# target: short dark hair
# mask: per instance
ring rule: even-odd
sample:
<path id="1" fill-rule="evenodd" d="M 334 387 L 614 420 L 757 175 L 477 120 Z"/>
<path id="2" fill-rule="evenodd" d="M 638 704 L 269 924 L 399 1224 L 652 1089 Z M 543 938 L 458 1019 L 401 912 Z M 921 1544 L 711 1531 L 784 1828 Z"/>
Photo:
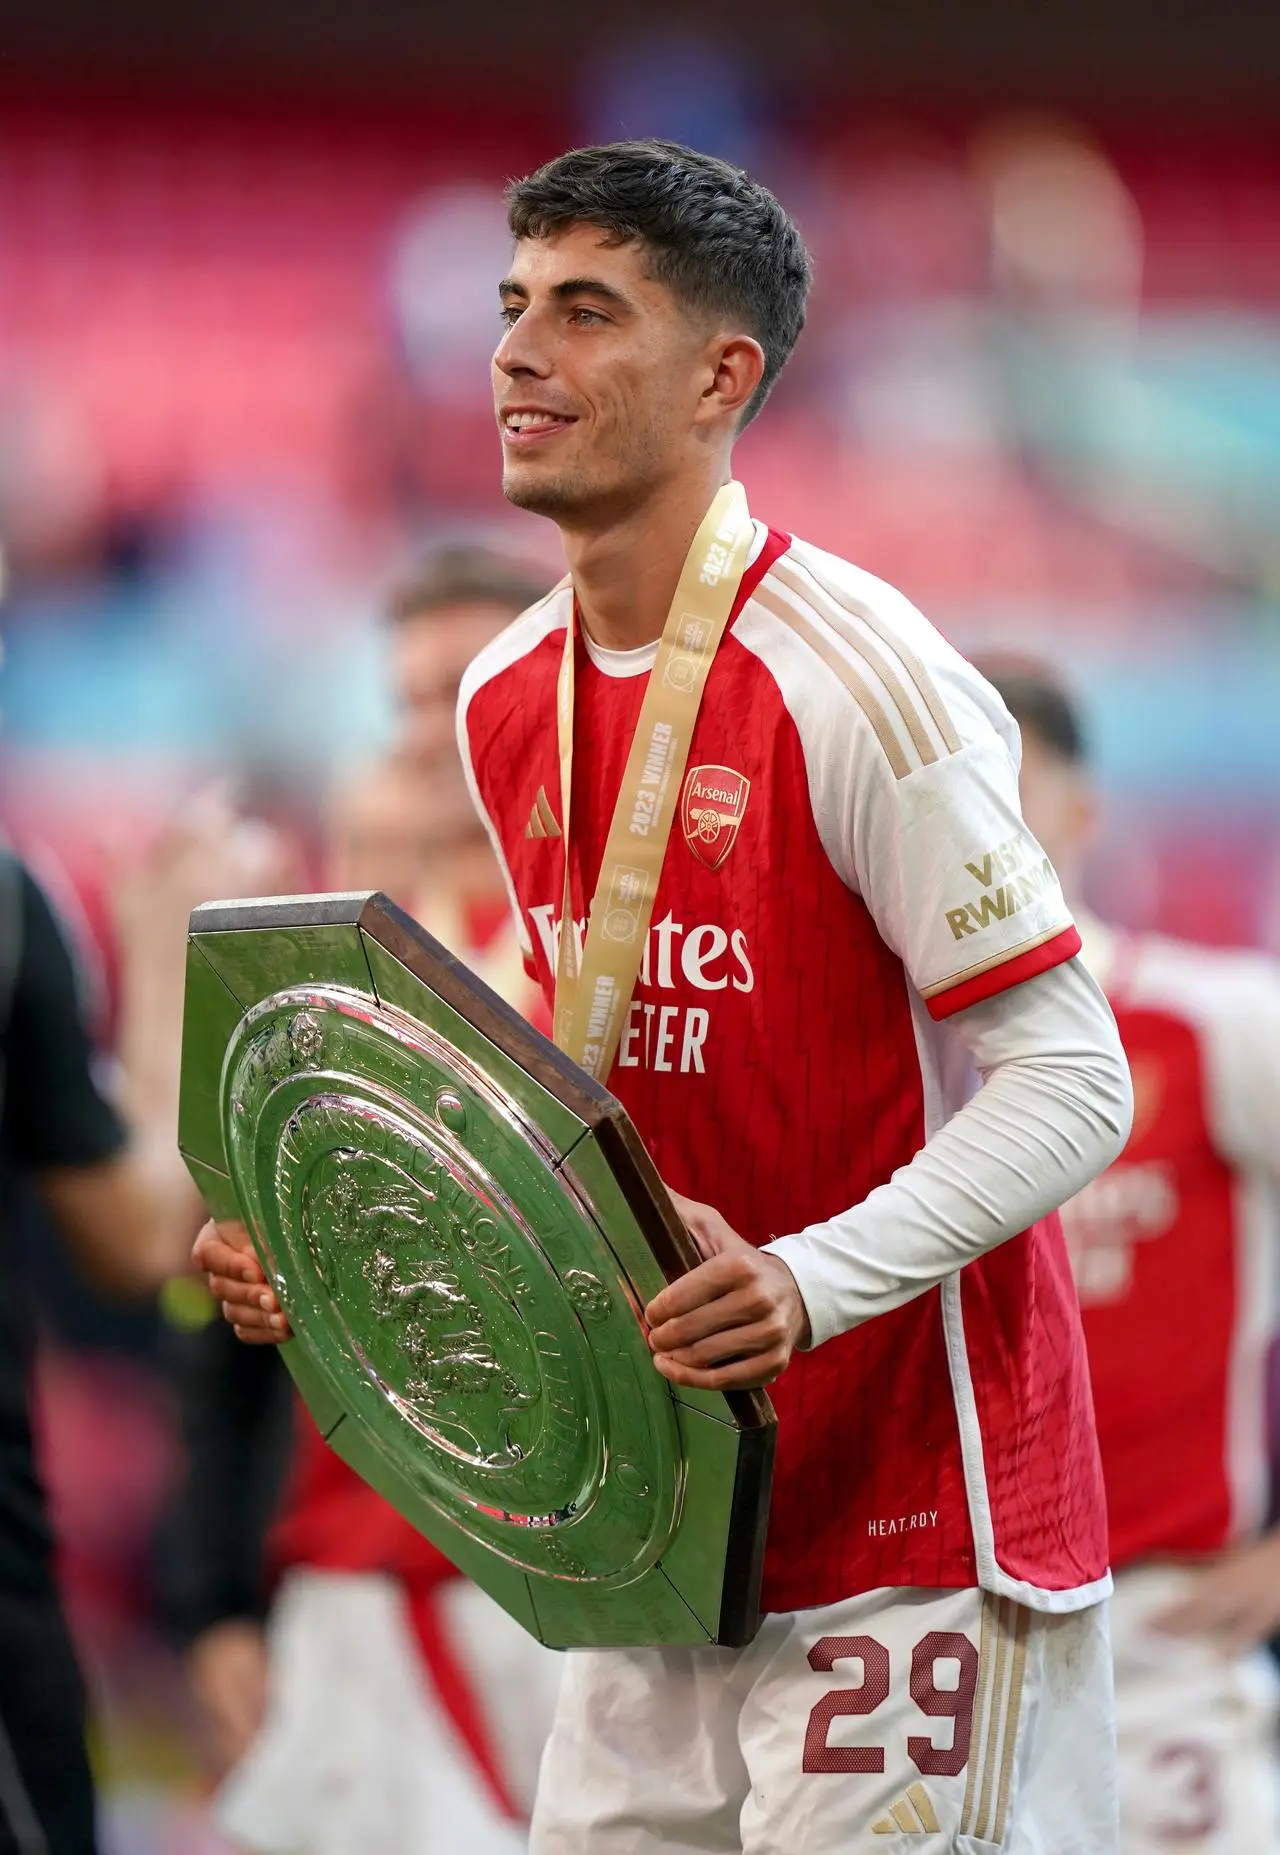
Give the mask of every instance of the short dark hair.
<path id="1" fill-rule="evenodd" d="M 396 625 L 451 605 L 494 604 L 510 607 L 513 616 L 543 597 L 549 589 L 549 574 L 491 547 L 474 544 L 450 544 L 430 550 L 395 584 L 386 602 L 387 615 Z"/>
<path id="2" fill-rule="evenodd" d="M 514 239 L 543 238 L 577 223 L 599 227 L 613 243 L 640 242 L 651 256 L 653 273 L 688 308 L 737 320 L 761 344 L 765 359 L 764 376 L 741 421 L 745 425 L 760 409 L 802 331 L 811 279 L 811 263 L 798 229 L 773 194 L 739 167 L 668 140 L 639 140 L 571 150 L 508 187 L 508 223 Z"/>
<path id="3" fill-rule="evenodd" d="M 1079 765 L 1087 761 L 1087 744 L 1077 704 L 1055 672 L 1047 666 L 1033 661 L 1008 658 L 977 663 L 976 667 L 997 692 L 1022 731 L 1032 733 L 1042 745 L 1068 764 Z"/>

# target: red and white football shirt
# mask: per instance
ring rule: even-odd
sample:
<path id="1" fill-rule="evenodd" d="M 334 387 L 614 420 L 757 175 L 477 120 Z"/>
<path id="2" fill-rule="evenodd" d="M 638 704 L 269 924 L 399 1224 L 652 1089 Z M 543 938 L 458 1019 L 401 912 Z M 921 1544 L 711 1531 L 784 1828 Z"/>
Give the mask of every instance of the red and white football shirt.
<path id="1" fill-rule="evenodd" d="M 1149 935 L 1124 936 L 1089 927 L 1086 955 L 1114 1010 L 1133 1078 L 1134 1123 L 1125 1153 L 1062 1210 L 1083 1311 L 1108 1499 L 1112 1559 L 1117 1568 L 1147 1555 L 1211 1551 L 1256 1530 L 1265 1518 L 1269 1476 L 1266 1431 L 1266 1356 L 1276 1320 L 1271 1288 L 1280 1161 L 1280 974 L 1260 956 L 1202 948 Z"/>
<path id="2" fill-rule="evenodd" d="M 1074 956 L 1080 944 L 1052 870 L 1020 820 L 1016 731 L 995 694 L 899 593 L 834 557 L 760 529 L 756 553 L 707 683 L 639 980 L 609 1084 L 628 1109 L 670 1187 L 716 1206 L 738 1232 L 760 1245 L 860 1203 L 960 1107 L 974 1079 L 950 1015 Z M 1056 1217 L 1009 1241 L 927 1293 L 797 1357 L 771 1392 L 780 1422 L 763 1602 L 776 1611 L 826 1604 L 877 1585 L 983 1586 L 1044 1608 L 1073 1608 L 1106 1592 L 1105 1522 L 1079 1315 Z M 567 582 L 489 646 L 464 678 L 458 723 L 464 759 L 508 880 L 532 968 L 551 994 L 564 865 L 555 715 L 557 673 L 573 596 Z M 606 654 L 577 641 L 571 895 L 581 932 L 655 650 Z"/>

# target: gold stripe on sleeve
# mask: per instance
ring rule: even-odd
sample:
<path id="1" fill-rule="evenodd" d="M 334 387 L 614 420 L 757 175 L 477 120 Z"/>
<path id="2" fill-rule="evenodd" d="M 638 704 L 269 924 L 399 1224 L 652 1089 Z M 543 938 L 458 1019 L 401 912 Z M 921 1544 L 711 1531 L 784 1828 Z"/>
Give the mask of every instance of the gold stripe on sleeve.
<path id="1" fill-rule="evenodd" d="M 1069 931 L 1073 923 L 1067 920 L 1013 947 L 974 964 L 954 976 L 920 989 L 920 996 L 927 1000 L 947 992 L 995 968 L 1008 963 Z"/>
<path id="2" fill-rule="evenodd" d="M 883 707 L 849 662 L 812 622 L 771 591 L 765 583 L 754 593 L 754 600 L 798 636 L 829 667 L 866 715 L 874 730 L 896 778 L 904 779 L 912 770 L 902 746 Z"/>
<path id="3" fill-rule="evenodd" d="M 918 706 L 888 660 L 848 622 L 848 617 L 815 580 L 811 586 L 784 560 L 775 564 L 774 570 L 780 583 L 801 600 L 812 606 L 846 644 L 860 655 L 879 679 L 899 711 L 923 765 L 933 764 L 941 757 L 928 732 Z"/>
<path id="4" fill-rule="evenodd" d="M 833 601 L 868 625 L 884 643 L 894 650 L 919 693 L 949 753 L 960 752 L 961 743 L 935 685 L 923 663 L 913 650 L 869 607 L 835 586 L 812 565 L 805 561 L 803 568 Z"/>

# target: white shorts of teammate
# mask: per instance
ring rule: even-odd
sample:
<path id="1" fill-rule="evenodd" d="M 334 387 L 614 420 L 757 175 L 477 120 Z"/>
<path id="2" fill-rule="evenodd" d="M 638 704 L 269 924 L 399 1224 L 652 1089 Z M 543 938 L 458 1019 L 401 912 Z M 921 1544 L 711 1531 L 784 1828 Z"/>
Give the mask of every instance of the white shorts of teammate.
<path id="1" fill-rule="evenodd" d="M 1276 1734 L 1280 1708 L 1280 1681 L 1270 1657 L 1262 1649 L 1242 1657 L 1224 1657 L 1205 1641 L 1162 1633 L 1150 1627 L 1152 1618 L 1186 1596 L 1195 1571 L 1175 1566 L 1139 1566 L 1118 1575 L 1112 1609 L 1123 1855 L 1276 1855 L 1280 1848 L 1280 1783 L 1278 1779 Z"/>
<path id="2" fill-rule="evenodd" d="M 880 1589 L 830 1607 L 766 1617 L 756 1641 L 745 1650 L 581 1652 L 569 1655 L 556 1720 L 543 1762 L 530 1844 L 532 1855 L 722 1855 L 988 1855 L 1115 1855 L 1117 1844 L 1111 1665 L 1105 1605 L 1051 1617 L 972 1591 Z"/>
<path id="3" fill-rule="evenodd" d="M 266 1855 L 523 1855 L 527 1831 L 504 1814 L 432 1687 L 397 1584 L 379 1575 L 297 1571 L 285 1577 L 271 1619 L 271 1688 L 267 1718 L 257 1742 L 220 1789 L 215 1810 L 218 1825 L 237 1846 Z M 565 1659 L 540 1646 L 475 1585 L 459 1580 L 440 1587 L 434 1600 L 450 1645 L 469 1679 L 507 1789 L 517 1806 L 528 1809 Z"/>

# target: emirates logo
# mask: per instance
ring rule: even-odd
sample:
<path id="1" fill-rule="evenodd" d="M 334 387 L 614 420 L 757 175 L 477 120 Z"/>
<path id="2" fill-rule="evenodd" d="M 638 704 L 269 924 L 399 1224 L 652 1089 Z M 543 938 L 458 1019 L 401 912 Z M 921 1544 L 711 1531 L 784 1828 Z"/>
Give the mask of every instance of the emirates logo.
<path id="1" fill-rule="evenodd" d="M 743 774 L 724 766 L 704 765 L 688 769 L 681 795 L 680 816 L 685 841 L 695 856 L 711 871 L 718 870 L 726 860 L 735 842 L 748 802 L 750 782 Z"/>

